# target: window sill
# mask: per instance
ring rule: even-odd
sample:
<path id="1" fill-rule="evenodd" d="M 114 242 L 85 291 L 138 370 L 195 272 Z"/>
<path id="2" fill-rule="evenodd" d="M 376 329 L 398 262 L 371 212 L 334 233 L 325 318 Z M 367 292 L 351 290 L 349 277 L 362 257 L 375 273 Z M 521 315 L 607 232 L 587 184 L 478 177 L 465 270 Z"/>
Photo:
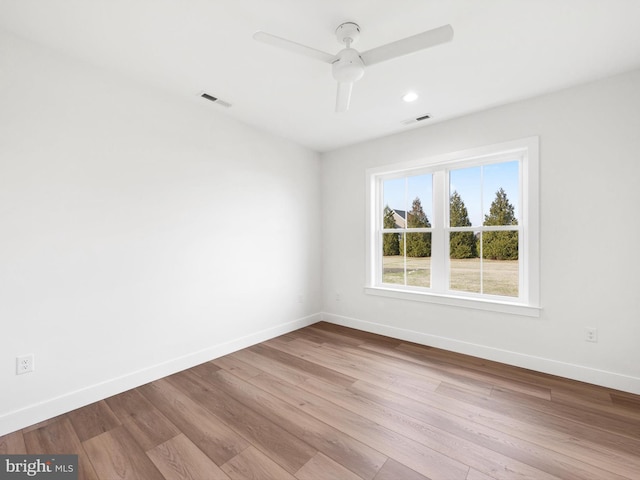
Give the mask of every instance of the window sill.
<path id="1" fill-rule="evenodd" d="M 466 308 L 504 313 L 532 317 L 539 317 L 541 308 L 527 305 L 483 299 L 464 298 L 451 295 L 417 292 L 395 289 L 387 287 L 375 286 L 377 287 L 365 287 L 366 294 L 412 301 L 417 301 Z"/>

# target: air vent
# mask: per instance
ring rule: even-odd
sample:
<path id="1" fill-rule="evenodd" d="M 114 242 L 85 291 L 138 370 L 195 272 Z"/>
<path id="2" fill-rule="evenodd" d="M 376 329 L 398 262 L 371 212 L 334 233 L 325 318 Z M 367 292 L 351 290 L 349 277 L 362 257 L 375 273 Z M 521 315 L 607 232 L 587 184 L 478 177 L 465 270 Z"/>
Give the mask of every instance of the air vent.
<path id="1" fill-rule="evenodd" d="M 409 119 L 402 122 L 405 125 L 407 125 L 415 123 L 426 120 L 431 118 L 431 114 L 424 114 L 424 115 L 414 118 Z"/>
<path id="2" fill-rule="evenodd" d="M 200 95 L 201 97 L 206 99 L 219 105 L 225 107 L 231 107 L 231 104 L 205 92 L 201 92 Z"/>

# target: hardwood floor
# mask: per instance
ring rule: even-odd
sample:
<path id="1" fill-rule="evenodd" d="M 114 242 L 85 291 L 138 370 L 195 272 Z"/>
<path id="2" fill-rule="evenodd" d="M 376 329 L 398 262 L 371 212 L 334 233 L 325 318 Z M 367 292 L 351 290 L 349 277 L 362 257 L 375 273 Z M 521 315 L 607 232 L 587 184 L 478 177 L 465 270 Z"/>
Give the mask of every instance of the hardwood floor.
<path id="1" fill-rule="evenodd" d="M 640 479 L 640 396 L 620 392 L 328 324 L 319 323 L 107 399 L 0 438 L 0 453 L 78 453 L 80 479 L 113 480 L 119 479 L 308 480 L 394 480 L 583 479 Z"/>

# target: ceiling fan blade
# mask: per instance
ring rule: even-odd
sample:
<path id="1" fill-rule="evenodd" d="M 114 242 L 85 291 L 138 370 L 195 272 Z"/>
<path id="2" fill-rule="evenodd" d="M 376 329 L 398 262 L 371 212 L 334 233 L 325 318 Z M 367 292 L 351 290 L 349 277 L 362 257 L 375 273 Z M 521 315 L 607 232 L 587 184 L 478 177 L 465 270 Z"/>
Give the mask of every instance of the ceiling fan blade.
<path id="1" fill-rule="evenodd" d="M 261 31 L 257 31 L 253 36 L 254 39 L 258 41 L 299 54 L 319 60 L 326 63 L 332 63 L 336 57 L 330 54 L 292 41 Z"/>
<path id="2" fill-rule="evenodd" d="M 412 53 L 447 42 L 452 41 L 454 32 L 450 24 L 434 29 L 409 37 L 366 51 L 360 55 L 365 65 L 370 65 Z"/>
<path id="3" fill-rule="evenodd" d="M 348 111 L 350 103 L 351 95 L 353 86 L 353 82 L 347 82 L 349 83 L 342 82 L 338 82 L 337 94 L 336 101 L 336 112 L 340 113 Z"/>

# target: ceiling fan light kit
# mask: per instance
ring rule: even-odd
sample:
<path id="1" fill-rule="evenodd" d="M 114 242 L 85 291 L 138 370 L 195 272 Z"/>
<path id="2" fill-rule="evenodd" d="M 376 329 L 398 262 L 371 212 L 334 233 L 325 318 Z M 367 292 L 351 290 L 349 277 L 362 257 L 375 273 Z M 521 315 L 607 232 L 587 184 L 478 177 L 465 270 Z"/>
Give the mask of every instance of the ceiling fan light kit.
<path id="1" fill-rule="evenodd" d="M 352 83 L 360 79 L 364 74 L 364 64 L 358 52 L 354 49 L 350 48 L 345 48 L 337 54 L 337 58 L 332 65 L 332 73 L 335 80 L 339 82 L 348 82 Z"/>
<path id="2" fill-rule="evenodd" d="M 392 59 L 451 41 L 453 37 L 453 27 L 447 25 L 415 35 L 360 53 L 350 46 L 360 38 L 360 28 L 355 22 L 345 22 L 338 26 L 335 32 L 338 42 L 344 45 L 344 49 L 334 55 L 261 31 L 256 32 L 253 36 L 255 40 L 331 64 L 333 77 L 338 83 L 336 102 L 336 112 L 344 112 L 348 110 L 354 83 L 363 77 L 366 66 Z"/>

